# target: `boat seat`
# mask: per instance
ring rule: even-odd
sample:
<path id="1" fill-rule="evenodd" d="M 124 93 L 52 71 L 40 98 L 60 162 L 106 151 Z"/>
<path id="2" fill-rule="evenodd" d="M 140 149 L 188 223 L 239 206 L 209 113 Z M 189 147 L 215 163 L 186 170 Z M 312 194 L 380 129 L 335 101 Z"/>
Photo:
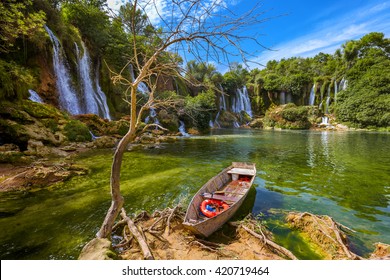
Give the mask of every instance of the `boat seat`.
<path id="1" fill-rule="evenodd" d="M 234 204 L 232 203 L 236 202 L 241 199 L 242 195 L 240 194 L 237 196 L 230 196 L 219 194 L 204 193 L 203 196 L 205 198 L 211 198 L 220 200 L 224 201 L 228 204 Z"/>

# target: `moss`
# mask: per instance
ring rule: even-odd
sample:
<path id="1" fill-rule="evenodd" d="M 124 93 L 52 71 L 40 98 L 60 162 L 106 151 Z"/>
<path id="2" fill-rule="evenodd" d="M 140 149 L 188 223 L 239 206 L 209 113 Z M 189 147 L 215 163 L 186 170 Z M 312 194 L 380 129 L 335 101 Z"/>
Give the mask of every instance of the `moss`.
<path id="1" fill-rule="evenodd" d="M 63 113 L 54 107 L 50 105 L 33 102 L 29 100 L 23 100 L 21 103 L 21 110 L 25 111 L 26 112 L 33 117 L 41 119 L 42 118 L 52 118 L 50 119 L 56 118 L 54 119 L 66 118 L 67 116 Z"/>
<path id="2" fill-rule="evenodd" d="M 91 141 L 92 137 L 89 130 L 87 126 L 81 122 L 77 120 L 72 120 L 66 124 L 64 128 L 65 135 L 68 139 L 69 141 L 82 142 L 87 141 Z"/>

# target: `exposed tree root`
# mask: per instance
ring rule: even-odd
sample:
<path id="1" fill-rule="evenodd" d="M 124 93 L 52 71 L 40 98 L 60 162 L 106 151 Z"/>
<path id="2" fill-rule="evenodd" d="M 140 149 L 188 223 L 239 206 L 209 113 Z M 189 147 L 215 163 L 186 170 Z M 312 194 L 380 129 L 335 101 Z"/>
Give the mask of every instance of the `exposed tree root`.
<path id="1" fill-rule="evenodd" d="M 113 228 L 114 234 L 123 236 L 121 240 L 113 246 L 123 259 L 227 259 L 289 259 L 296 260 L 297 258 L 292 252 L 272 241 L 272 233 L 265 228 L 259 221 L 250 216 L 239 222 L 232 222 L 228 224 L 236 228 L 235 234 L 228 227 L 224 228 L 229 232 L 227 237 L 223 230 L 216 232 L 211 240 L 199 239 L 182 226 L 184 214 L 180 206 L 168 208 L 161 211 L 157 211 L 150 215 L 143 211 L 133 219 L 127 216 L 125 210 L 121 211 L 121 219 Z M 321 216 L 308 213 L 292 213 L 287 214 L 287 221 L 295 228 L 300 230 L 309 241 L 326 253 L 322 254 L 325 259 L 363 259 L 349 250 L 346 236 L 343 231 L 353 232 L 352 230 L 338 223 L 328 216 Z M 371 256 L 376 259 L 390 259 L 390 253 L 389 245 L 380 244 L 376 253 Z"/>
<path id="2" fill-rule="evenodd" d="M 146 238 L 142 235 L 142 231 L 140 232 L 134 223 L 127 215 L 124 209 L 122 207 L 121 212 L 121 216 L 126 222 L 129 229 L 134 237 L 137 241 L 139 245 L 144 256 L 144 259 L 150 260 L 154 259 L 154 258 L 145 239 Z"/>

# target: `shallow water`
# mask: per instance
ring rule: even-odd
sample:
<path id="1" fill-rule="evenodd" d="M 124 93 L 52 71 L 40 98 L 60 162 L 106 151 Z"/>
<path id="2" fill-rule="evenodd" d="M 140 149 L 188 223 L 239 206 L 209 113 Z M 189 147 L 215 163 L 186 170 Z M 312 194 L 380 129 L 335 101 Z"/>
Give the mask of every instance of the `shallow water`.
<path id="1" fill-rule="evenodd" d="M 356 253 L 364 254 L 373 249 L 373 243 L 378 241 L 390 243 L 390 134 L 382 133 L 355 132 L 276 131 L 218 130 L 209 136 L 184 138 L 173 144 L 163 144 L 160 148 L 129 152 L 125 154 L 121 177 L 121 188 L 125 201 L 125 207 L 128 213 L 135 213 L 143 210 L 152 211 L 174 205 L 180 202 L 186 205 L 194 193 L 209 179 L 233 161 L 247 161 L 256 163 L 258 172 L 255 182 L 255 190 L 244 204 L 247 210 L 263 217 L 279 242 L 288 247 L 301 258 L 309 259 L 318 257 L 301 243 L 295 233 L 283 227 L 279 215 L 272 214 L 274 210 L 303 211 L 329 215 L 357 232 L 352 235 L 352 247 Z M 48 189 L 31 192 L 0 193 L 0 259 L 73 259 L 77 257 L 83 245 L 95 235 L 103 220 L 110 203 L 109 177 L 112 150 L 85 154 L 78 159 L 78 163 L 90 167 L 90 175 L 71 179 L 64 183 L 56 184 Z"/>

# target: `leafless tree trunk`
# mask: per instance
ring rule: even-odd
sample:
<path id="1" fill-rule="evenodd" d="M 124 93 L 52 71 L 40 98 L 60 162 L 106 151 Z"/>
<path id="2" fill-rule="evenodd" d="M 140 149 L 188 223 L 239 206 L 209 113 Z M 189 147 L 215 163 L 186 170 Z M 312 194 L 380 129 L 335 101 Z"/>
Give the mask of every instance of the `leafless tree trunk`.
<path id="1" fill-rule="evenodd" d="M 247 36 L 244 29 L 249 26 L 255 30 L 262 23 L 269 19 L 264 17 L 264 12 L 259 10 L 260 6 L 258 3 L 250 10 L 243 14 L 239 15 L 227 8 L 224 1 L 218 0 L 191 0 L 173 1 L 164 8 L 170 10 L 160 11 L 157 0 L 136 0 L 132 2 L 134 15 L 136 10 L 141 10 L 148 15 L 152 9 L 158 15 L 160 20 L 161 32 L 156 29 L 155 36 L 159 38 L 158 43 L 152 42 L 145 48 L 139 48 L 138 34 L 132 33 L 134 56 L 124 68 L 131 64 L 135 67 L 137 75 L 134 80 L 127 80 L 119 73 L 113 77 L 114 82 L 118 82 L 127 85 L 130 93 L 128 100 L 130 107 L 130 126 L 128 132 L 122 139 L 116 149 L 111 170 L 111 189 L 112 203 L 97 236 L 101 238 L 110 238 L 112 227 L 125 201 L 120 192 L 120 173 L 123 156 L 129 143 L 135 139 L 137 132 L 142 121 L 141 117 L 143 112 L 153 106 L 162 105 L 153 98 L 159 75 L 178 76 L 184 72 L 179 66 L 180 62 L 177 58 L 179 54 L 183 56 L 191 52 L 191 58 L 200 61 L 213 61 L 220 63 L 231 55 L 241 59 L 244 63 L 248 62 L 253 54 L 246 51 L 241 47 L 249 41 L 256 44 L 260 50 L 264 48 L 255 37 Z M 142 82 L 146 83 L 151 90 L 147 103 L 137 112 L 137 98 L 136 93 L 138 85 Z M 134 16 L 132 31 L 137 30 Z M 148 54 L 142 50 L 155 50 Z M 171 101 L 164 101 L 164 105 L 169 105 Z"/>

